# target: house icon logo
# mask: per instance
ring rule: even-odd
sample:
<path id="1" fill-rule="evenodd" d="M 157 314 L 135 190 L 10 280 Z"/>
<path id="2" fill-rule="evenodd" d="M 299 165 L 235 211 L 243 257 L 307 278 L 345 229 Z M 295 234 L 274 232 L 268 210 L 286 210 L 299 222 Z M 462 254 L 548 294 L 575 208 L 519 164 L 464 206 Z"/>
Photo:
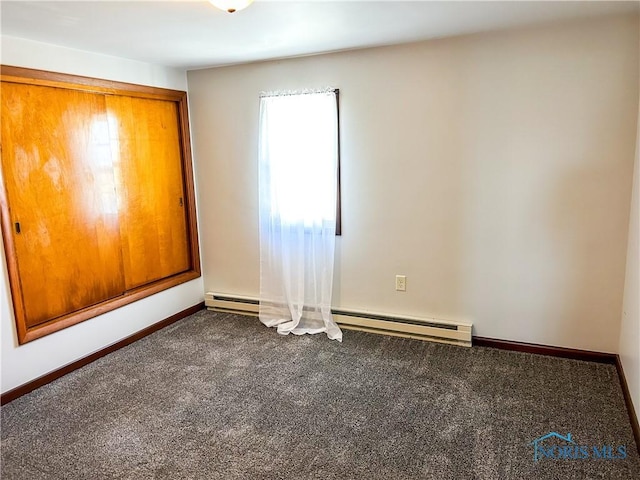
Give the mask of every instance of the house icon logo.
<path id="1" fill-rule="evenodd" d="M 561 460 L 584 460 L 588 459 L 599 460 L 619 460 L 627 458 L 626 445 L 578 445 L 570 432 L 565 435 L 554 432 L 550 432 L 533 440 L 529 445 L 532 445 L 534 449 L 534 463 L 542 459 Z"/>
<path id="2" fill-rule="evenodd" d="M 573 441 L 571 433 L 567 433 L 567 435 L 563 436 L 556 432 L 550 432 L 546 434 L 533 440 L 534 441 L 529 444 L 534 446 L 534 462 L 536 462 L 543 456 L 549 456 L 547 455 L 542 455 L 546 452 L 542 446 L 541 443 L 550 438 L 557 438 L 569 444 L 575 444 L 575 442 Z"/>

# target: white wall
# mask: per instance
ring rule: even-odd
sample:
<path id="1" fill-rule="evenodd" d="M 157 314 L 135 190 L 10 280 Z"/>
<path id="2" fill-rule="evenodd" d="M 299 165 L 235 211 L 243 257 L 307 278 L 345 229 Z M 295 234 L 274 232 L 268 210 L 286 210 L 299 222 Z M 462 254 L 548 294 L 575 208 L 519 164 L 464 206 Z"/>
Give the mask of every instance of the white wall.
<path id="1" fill-rule="evenodd" d="M 111 344 L 203 300 L 203 280 L 199 278 L 87 321 L 18 347 L 12 310 L 5 258 L 2 251 L 0 283 L 0 293 L 1 387 L 3 393 L 7 391 Z M 40 69 L 174 89 L 186 90 L 186 76 L 184 71 L 147 64 L 3 36 L 2 41 L 1 60 L 3 64 Z"/>
<path id="2" fill-rule="evenodd" d="M 341 107 L 343 234 L 338 240 L 333 306 L 381 312 L 473 321 L 475 335 L 608 352 L 618 349 L 638 105 L 638 17 L 626 16 L 446 39 L 405 45 L 189 72 L 188 77 L 199 196 L 205 290 L 255 296 L 259 290 L 257 183 L 257 124 L 259 91 L 329 86 L 340 87 Z M 407 274 L 407 292 L 394 292 L 394 274 Z"/>
<path id="3" fill-rule="evenodd" d="M 626 275 L 619 349 L 619 353 L 636 412 L 640 416 L 640 122 L 639 120 L 636 148 L 634 178 L 627 252 Z M 638 117 L 640 121 L 640 103 L 639 105 Z"/>

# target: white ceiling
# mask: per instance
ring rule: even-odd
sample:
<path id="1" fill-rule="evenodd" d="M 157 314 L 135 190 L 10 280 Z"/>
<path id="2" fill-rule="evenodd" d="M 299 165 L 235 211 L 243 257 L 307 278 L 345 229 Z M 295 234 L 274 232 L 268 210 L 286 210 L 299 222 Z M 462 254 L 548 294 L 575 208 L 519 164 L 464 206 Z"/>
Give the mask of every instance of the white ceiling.
<path id="1" fill-rule="evenodd" d="M 2 34 L 44 42 L 162 65 L 192 69 L 350 49 L 402 43 L 432 38 L 514 27 L 564 19 L 638 11 L 640 2 L 592 1 L 409 1 L 279 1 L 257 0 L 245 10 L 231 14 L 218 10 L 206 1 L 175 0 L 171 1 L 18 1 L 2 0 L 0 6 Z"/>

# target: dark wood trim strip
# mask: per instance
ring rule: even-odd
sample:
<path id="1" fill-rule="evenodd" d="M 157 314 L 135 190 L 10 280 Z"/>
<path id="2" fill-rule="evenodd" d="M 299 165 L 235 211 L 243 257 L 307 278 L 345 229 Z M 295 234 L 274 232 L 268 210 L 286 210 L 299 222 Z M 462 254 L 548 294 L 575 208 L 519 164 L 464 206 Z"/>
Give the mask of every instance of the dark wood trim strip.
<path id="1" fill-rule="evenodd" d="M 17 387 L 1 395 L 0 400 L 0 405 L 3 405 L 16 399 L 67 374 L 84 366 L 106 355 L 126 346 L 174 323 L 205 308 L 204 301 L 177 313 L 106 347 L 100 350 L 35 379 L 27 383 Z"/>
<path id="2" fill-rule="evenodd" d="M 638 453 L 640 456 L 640 427 L 629 389 L 626 379 L 621 361 L 620 356 L 616 354 L 616 359 L 615 363 L 625 402 L 634 437 Z"/>
<path id="3" fill-rule="evenodd" d="M 342 226 L 341 203 L 341 138 L 340 129 L 341 131 L 340 122 L 340 112 L 339 89 L 335 89 L 337 121 L 337 148 L 338 152 L 337 171 L 337 184 L 336 207 L 336 223 L 335 236 L 342 236 Z"/>
<path id="4" fill-rule="evenodd" d="M 472 342 L 474 346 L 487 347 L 536 354 L 587 361 L 610 364 L 616 364 L 616 354 L 599 352 L 568 348 L 504 340 L 473 336 Z"/>

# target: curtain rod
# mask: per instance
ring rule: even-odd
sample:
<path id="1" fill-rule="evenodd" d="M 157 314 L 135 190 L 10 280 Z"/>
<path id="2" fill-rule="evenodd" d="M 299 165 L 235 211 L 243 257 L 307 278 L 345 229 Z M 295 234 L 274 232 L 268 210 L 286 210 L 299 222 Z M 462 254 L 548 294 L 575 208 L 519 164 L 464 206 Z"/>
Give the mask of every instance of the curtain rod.
<path id="1" fill-rule="evenodd" d="M 329 88 L 319 89 L 310 89 L 286 91 L 278 92 L 279 91 L 271 92 L 260 92 L 260 98 L 272 97 L 281 96 L 287 96 L 302 95 L 324 93 L 339 93 L 339 89 L 330 87 Z"/>

